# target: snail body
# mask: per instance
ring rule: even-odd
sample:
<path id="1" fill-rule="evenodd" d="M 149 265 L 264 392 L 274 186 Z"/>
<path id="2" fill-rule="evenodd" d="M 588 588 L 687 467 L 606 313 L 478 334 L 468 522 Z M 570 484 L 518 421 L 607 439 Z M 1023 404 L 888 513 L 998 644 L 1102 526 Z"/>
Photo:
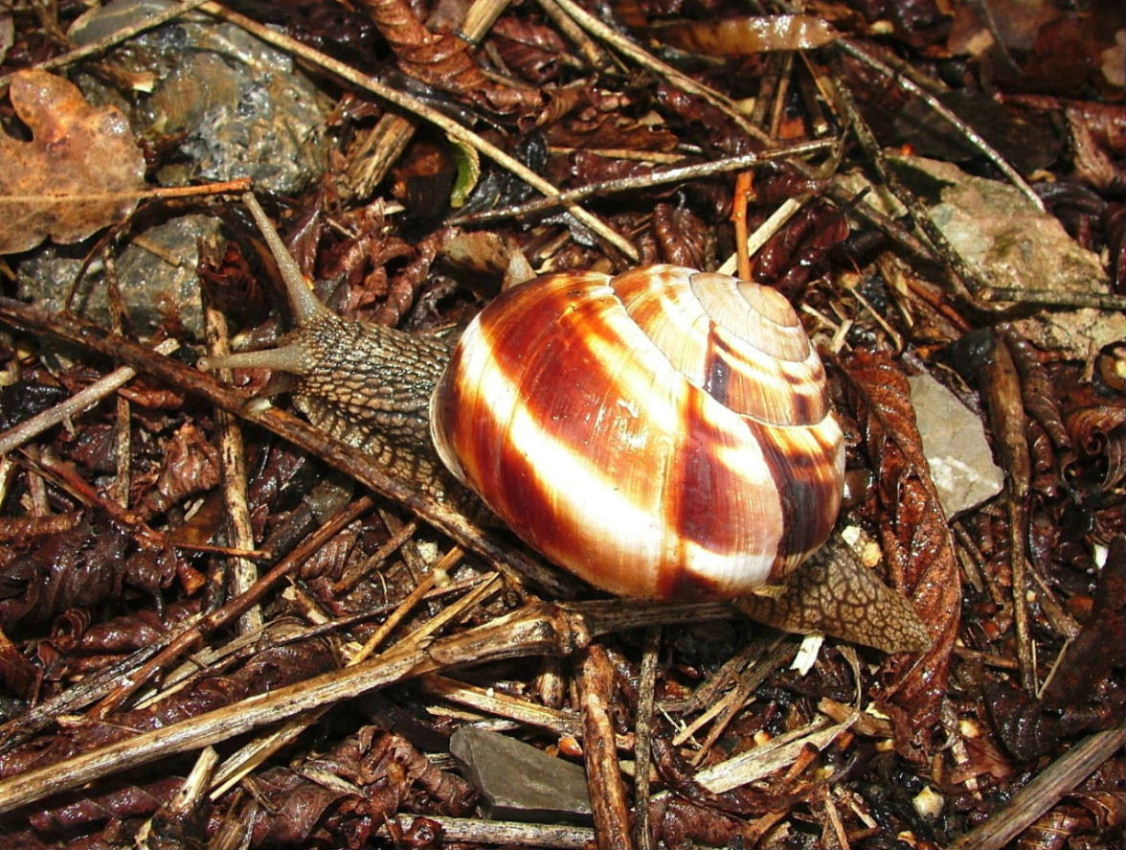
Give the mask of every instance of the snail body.
<path id="1" fill-rule="evenodd" d="M 833 530 L 843 488 L 843 436 L 829 408 L 824 369 L 789 302 L 771 289 L 725 276 L 661 264 L 614 275 L 574 271 L 545 276 L 504 292 L 481 311 L 454 345 L 436 337 L 341 319 L 317 300 L 256 199 L 244 197 L 277 262 L 298 326 L 277 348 L 202 359 L 200 366 L 268 368 L 292 373 L 294 403 L 320 430 L 376 457 L 399 476 L 471 514 L 495 516 L 546 557 L 598 587 L 620 595 L 661 599 L 730 598 L 746 615 L 788 631 L 826 633 L 888 651 L 920 651 L 931 639 L 907 598 L 882 584 L 841 542 L 820 547 Z"/>
<path id="2" fill-rule="evenodd" d="M 597 587 L 625 596 L 665 599 L 737 597 L 779 582 L 823 543 L 833 528 L 843 491 L 843 436 L 828 407 L 824 369 L 789 302 L 772 289 L 726 276 L 662 264 L 613 275 L 573 271 L 541 277 L 504 292 L 477 315 L 453 348 L 431 337 L 341 319 L 316 300 L 256 200 L 247 203 L 274 250 L 299 326 L 279 348 L 212 358 L 208 366 L 277 368 L 293 374 L 295 402 L 316 426 L 373 455 L 442 498 L 456 497 L 459 481 L 530 546 Z"/>

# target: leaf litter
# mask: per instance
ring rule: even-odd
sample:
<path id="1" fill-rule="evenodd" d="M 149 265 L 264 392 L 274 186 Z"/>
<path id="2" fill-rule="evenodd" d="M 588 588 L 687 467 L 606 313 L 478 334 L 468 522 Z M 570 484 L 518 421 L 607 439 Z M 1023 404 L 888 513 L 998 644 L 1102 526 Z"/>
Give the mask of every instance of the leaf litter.
<path id="1" fill-rule="evenodd" d="M 244 451 L 253 551 L 228 546 L 222 457 L 234 450 L 201 397 L 294 438 L 300 425 L 254 410 L 192 370 L 71 318 L 0 301 L 1 352 L 15 381 L 0 394 L 4 422 L 20 422 L 119 358 L 142 374 L 117 397 L 2 460 L 0 666 L 11 718 L 0 730 L 0 806 L 16 809 L 2 840 L 22 846 L 577 846 L 614 836 L 638 846 L 997 846 L 1115 846 L 1124 822 L 1122 603 L 1124 438 L 1122 343 L 1123 239 L 1120 81 L 1114 75 L 1114 30 L 1042 2 L 1022 18 L 1011 5 L 909 3 L 813 5 L 766 28 L 729 3 L 702 17 L 680 3 L 608 4 L 633 35 L 596 31 L 566 3 L 508 7 L 491 27 L 460 4 L 366 3 L 333 17 L 317 4 L 273 10 L 271 43 L 291 34 L 404 89 L 503 147 L 562 190 L 620 177 L 626 186 L 582 202 L 645 261 L 717 267 L 733 252 L 734 179 L 728 172 L 649 186 L 653 174 L 821 136 L 831 149 L 754 164 L 747 229 L 763 227 L 751 273 L 795 300 L 828 363 L 849 444 L 850 500 L 840 523 L 860 531 L 857 558 L 907 595 L 931 638 L 929 650 L 888 656 L 827 639 L 805 676 L 782 668 L 796 646 L 717 607 L 673 608 L 593 599 L 559 579 L 544 587 L 493 579 L 490 566 L 527 566 L 527 556 L 401 490 L 377 505 L 337 472 L 334 447 L 307 437 L 329 465 L 258 430 Z M 621 267 L 618 248 L 559 206 L 485 219 L 496 207 L 524 203 L 536 194 L 488 157 L 452 228 L 455 149 L 427 125 L 322 76 L 317 85 L 339 104 L 332 128 L 337 147 L 319 187 L 272 206 L 306 270 L 340 311 L 435 333 L 463 322 L 503 284 L 538 270 Z M 471 725 L 496 729 L 584 767 L 598 805 L 590 825 L 500 824 L 480 815 L 478 793 L 448 753 L 452 734 Z M 30 190 L 0 183 L 3 195 L 43 194 L 47 134 L 61 134 L 76 193 L 127 193 L 143 187 L 144 163 L 127 127 L 113 143 L 88 128 L 98 113 L 58 75 L 37 118 L 20 102 L 22 69 L 10 81 L 11 104 L 31 139 L 0 138 L 41 181 Z M 944 514 L 922 447 L 929 422 L 916 418 L 906 378 L 927 371 L 983 422 L 1007 481 L 1003 493 L 952 518 Z M 237 208 L 199 202 L 192 211 L 224 219 L 224 238 L 200 247 L 205 296 L 261 341 L 278 331 L 262 319 L 270 265 Z M 931 178 L 907 182 L 924 203 L 873 209 L 868 197 L 885 189 L 871 151 L 851 144 L 864 119 L 884 147 L 927 139 Z M 81 242 L 135 211 L 119 204 L 53 203 L 50 215 L 79 219 L 58 230 L 22 211 L 10 252 L 30 252 L 45 238 Z M 637 56 L 676 29 L 745 43 L 737 55 L 660 53 L 686 77 Z M 1025 186 L 1006 187 L 989 155 L 905 85 L 918 82 L 1011 161 Z M 16 70 L 51 48 L 32 25 L 16 29 L 0 72 Z M 385 171 L 355 183 L 345 158 L 367 145 L 396 144 Z M 300 708 L 320 711 L 318 726 L 269 742 L 267 725 Z M 224 589 L 236 558 L 262 561 L 262 582 L 233 598 Z M 931 189 L 966 218 L 966 239 L 953 235 Z M 158 164 L 170 164 L 179 139 L 146 139 Z M 233 623 L 256 604 L 265 629 L 241 635 Z M 183 211 L 161 200 L 139 210 L 147 224 Z M 742 769 L 717 793 L 703 781 L 736 763 Z M 367 666 L 343 668 L 369 639 L 378 646 Z M 1066 256 L 1084 271 L 1065 282 L 1050 268 Z M 406 681 L 432 669 L 444 672 L 442 689 Z M 156 330 L 202 349 L 171 318 Z M 643 784 L 616 755 L 654 768 Z M 833 87 L 847 87 L 859 109 L 848 113 Z M 868 184 L 842 182 L 837 175 L 864 170 Z M 903 87 L 873 68 L 892 62 Z M 377 483 L 354 457 L 350 474 Z M 57 334 L 80 346 L 57 354 Z"/>

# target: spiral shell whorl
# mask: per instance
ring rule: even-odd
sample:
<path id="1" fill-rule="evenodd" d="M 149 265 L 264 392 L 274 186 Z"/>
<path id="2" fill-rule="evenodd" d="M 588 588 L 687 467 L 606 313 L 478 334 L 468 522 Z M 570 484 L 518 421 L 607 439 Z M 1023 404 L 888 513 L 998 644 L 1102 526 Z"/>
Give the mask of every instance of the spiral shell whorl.
<path id="1" fill-rule="evenodd" d="M 838 511 L 843 470 L 843 440 L 825 402 L 824 371 L 790 306 L 777 294 L 751 283 L 670 266 L 655 266 L 612 277 L 591 272 L 551 275 L 503 294 L 475 319 L 461 339 L 431 401 L 431 432 L 439 456 L 525 542 L 596 586 L 621 595 L 664 598 L 735 596 L 779 579 L 828 537 Z"/>

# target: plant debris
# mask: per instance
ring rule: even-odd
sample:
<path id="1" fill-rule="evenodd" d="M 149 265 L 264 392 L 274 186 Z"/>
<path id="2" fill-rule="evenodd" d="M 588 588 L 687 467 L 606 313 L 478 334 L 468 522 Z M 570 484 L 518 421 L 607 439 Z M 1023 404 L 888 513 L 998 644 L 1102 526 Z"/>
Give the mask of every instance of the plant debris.
<path id="1" fill-rule="evenodd" d="M 398 847 L 1119 848 L 1126 823 L 1126 320 L 1126 120 L 1119 4 L 1026 0 L 739 4 L 570 0 L 233 4 L 65 0 L 0 9 L 0 441 L 0 845 L 27 847 Z M 339 314 L 449 340 L 495 295 L 540 273 L 581 269 L 612 273 L 658 261 L 745 273 L 791 300 L 825 361 L 834 409 L 846 435 L 848 487 L 837 533 L 804 574 L 808 592 L 829 597 L 843 559 L 899 601 L 903 615 L 876 624 L 838 604 L 833 634 L 805 637 L 809 595 L 765 594 L 730 604 L 609 599 L 553 568 L 498 530 L 293 416 L 285 377 L 239 371 L 217 377 L 194 367 L 200 357 L 271 345 L 291 327 L 273 257 L 238 197 L 193 182 L 246 177 L 319 297 Z M 982 484 L 955 500 L 949 477 Z"/>

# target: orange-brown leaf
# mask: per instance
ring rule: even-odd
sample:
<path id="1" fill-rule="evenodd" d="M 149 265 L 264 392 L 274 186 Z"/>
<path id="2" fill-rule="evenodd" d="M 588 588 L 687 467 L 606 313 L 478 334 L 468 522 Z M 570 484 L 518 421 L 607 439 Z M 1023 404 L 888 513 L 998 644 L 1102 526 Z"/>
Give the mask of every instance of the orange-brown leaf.
<path id="1" fill-rule="evenodd" d="M 30 250 L 48 236 L 60 243 L 76 242 L 130 214 L 138 201 L 133 193 L 144 185 L 144 157 L 135 143 L 124 115 L 115 107 L 92 107 L 71 82 L 38 69 L 18 72 L 11 81 L 10 97 L 14 110 L 32 132 L 32 141 L 25 142 L 0 134 L 0 254 Z"/>

